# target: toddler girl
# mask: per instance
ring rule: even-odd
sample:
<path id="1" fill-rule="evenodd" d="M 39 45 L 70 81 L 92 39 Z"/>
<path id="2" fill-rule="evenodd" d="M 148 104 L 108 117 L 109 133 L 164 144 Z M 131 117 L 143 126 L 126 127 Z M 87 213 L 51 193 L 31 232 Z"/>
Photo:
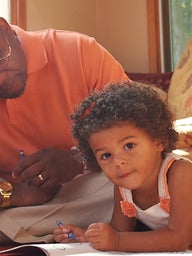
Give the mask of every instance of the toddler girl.
<path id="1" fill-rule="evenodd" d="M 104 223 L 93 223 L 85 230 L 72 225 L 55 229 L 55 241 L 60 242 L 70 242 L 68 235 L 69 231 L 76 235 L 76 242 L 89 242 L 96 249 L 136 252 L 183 251 L 190 247 L 192 240 L 192 162 L 172 153 L 178 136 L 173 127 L 173 118 L 166 104 L 153 87 L 133 82 L 110 84 L 103 91 L 95 92 L 81 103 L 72 117 L 73 123 L 73 137 L 77 139 L 79 148 L 86 160 L 88 169 L 98 172 L 102 171 L 114 184 L 114 209 L 110 224 Z M 136 218 L 147 225 L 151 230 L 143 232 L 135 232 Z"/>

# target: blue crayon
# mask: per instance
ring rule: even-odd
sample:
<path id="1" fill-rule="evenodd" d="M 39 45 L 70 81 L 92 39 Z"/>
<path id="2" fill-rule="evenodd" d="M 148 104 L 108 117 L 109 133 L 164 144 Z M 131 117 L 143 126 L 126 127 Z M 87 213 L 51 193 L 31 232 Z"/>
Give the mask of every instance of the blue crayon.
<path id="1" fill-rule="evenodd" d="M 23 149 L 20 149 L 19 152 L 20 158 L 21 160 L 25 158 L 25 154 Z M 31 182 L 29 181 L 27 183 L 29 187 L 31 184 Z"/>
<path id="2" fill-rule="evenodd" d="M 68 233 L 68 237 L 73 240 L 77 239 L 76 238 L 76 237 L 73 233 L 69 232 Z M 62 222 L 58 220 L 57 219 L 56 224 L 59 228 L 60 227 L 64 226 Z"/>
<path id="3" fill-rule="evenodd" d="M 23 159 L 25 158 L 25 154 L 23 149 L 21 149 L 19 150 L 20 158 Z"/>

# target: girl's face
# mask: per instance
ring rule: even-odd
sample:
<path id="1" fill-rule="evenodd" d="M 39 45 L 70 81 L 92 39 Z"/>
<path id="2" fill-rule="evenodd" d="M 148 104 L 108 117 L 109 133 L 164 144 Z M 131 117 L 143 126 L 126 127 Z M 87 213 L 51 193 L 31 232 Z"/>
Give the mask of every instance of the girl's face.
<path id="1" fill-rule="evenodd" d="M 147 186 L 152 183 L 156 182 L 159 170 L 162 160 L 161 153 L 164 149 L 162 144 L 161 144 L 160 140 L 153 140 L 149 137 L 145 131 L 128 122 L 122 122 L 116 125 L 115 125 L 110 128 L 104 129 L 91 135 L 89 141 L 90 145 L 99 164 L 101 168 L 107 177 L 115 184 L 131 190 L 136 189 Z"/>

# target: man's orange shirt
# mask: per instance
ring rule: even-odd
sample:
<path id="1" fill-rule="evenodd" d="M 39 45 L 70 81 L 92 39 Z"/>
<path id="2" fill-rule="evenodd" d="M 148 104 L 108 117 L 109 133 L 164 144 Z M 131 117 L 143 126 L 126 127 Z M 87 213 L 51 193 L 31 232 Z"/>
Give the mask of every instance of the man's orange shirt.
<path id="1" fill-rule="evenodd" d="M 24 149 L 26 155 L 30 154 L 40 149 L 51 147 L 56 147 L 62 149 L 69 149 L 74 143 L 71 135 L 70 120 L 69 116 L 73 112 L 75 107 L 83 98 L 88 96 L 93 89 L 100 89 L 106 84 L 113 81 L 128 80 L 121 65 L 100 45 L 92 38 L 76 32 L 62 31 L 58 31 L 51 29 L 35 32 L 28 32 L 24 31 L 18 27 L 13 26 L 18 36 L 27 58 L 28 72 L 28 77 L 26 89 L 23 95 L 16 99 L 0 100 L 0 176 L 11 182 L 11 174 L 12 170 L 20 160 L 19 155 L 19 150 Z"/>

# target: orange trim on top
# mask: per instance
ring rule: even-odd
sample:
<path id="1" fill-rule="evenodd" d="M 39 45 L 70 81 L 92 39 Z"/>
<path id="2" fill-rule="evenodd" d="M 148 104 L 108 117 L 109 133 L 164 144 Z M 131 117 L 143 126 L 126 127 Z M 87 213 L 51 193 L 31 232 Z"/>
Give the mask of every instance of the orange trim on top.
<path id="1" fill-rule="evenodd" d="M 177 159 L 173 158 L 171 159 L 170 159 L 165 168 L 164 174 L 163 178 L 165 186 L 165 193 L 166 193 L 165 197 L 169 197 L 168 185 L 167 180 L 167 173 L 169 169 L 173 163 L 173 162 Z"/>

